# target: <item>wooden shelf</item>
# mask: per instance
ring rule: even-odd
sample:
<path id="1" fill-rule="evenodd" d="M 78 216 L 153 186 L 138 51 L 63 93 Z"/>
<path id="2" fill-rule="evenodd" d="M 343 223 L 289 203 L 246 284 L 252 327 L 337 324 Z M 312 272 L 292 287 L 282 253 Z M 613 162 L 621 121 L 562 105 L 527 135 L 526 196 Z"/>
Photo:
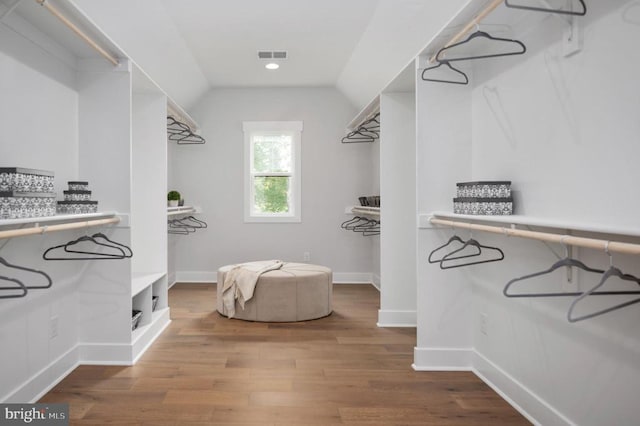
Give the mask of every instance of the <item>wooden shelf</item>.
<path id="1" fill-rule="evenodd" d="M 380 215 L 380 207 L 374 207 L 362 206 L 360 207 L 355 207 L 351 210 L 353 214 L 358 214 L 368 216 L 374 216 L 379 217 Z"/>
<path id="2" fill-rule="evenodd" d="M 167 210 L 167 216 L 171 216 L 180 215 L 184 214 L 197 213 L 197 209 L 195 207 L 191 206 L 180 206 L 178 207 L 168 207 Z"/>
<path id="3" fill-rule="evenodd" d="M 346 208 L 345 213 L 350 215 L 352 214 L 368 216 L 372 216 L 379 217 L 380 215 L 380 207 L 360 206 L 352 206 Z"/>

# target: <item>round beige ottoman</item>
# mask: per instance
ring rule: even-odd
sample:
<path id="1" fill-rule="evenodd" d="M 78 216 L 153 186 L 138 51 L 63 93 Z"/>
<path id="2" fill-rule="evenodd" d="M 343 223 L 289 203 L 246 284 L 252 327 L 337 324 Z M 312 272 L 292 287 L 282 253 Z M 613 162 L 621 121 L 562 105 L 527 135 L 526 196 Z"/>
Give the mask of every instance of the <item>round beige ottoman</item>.
<path id="1" fill-rule="evenodd" d="M 332 270 L 326 267 L 316 265 L 297 263 L 284 263 L 282 268 L 266 272 L 260 275 L 252 298 L 245 303 L 244 310 L 236 300 L 234 318 L 252 321 L 269 322 L 290 322 L 310 320 L 328 316 L 332 311 Z M 227 265 L 218 269 L 217 276 L 217 309 L 220 314 L 228 316 L 223 302 L 222 291 L 226 273 L 237 265 Z"/>

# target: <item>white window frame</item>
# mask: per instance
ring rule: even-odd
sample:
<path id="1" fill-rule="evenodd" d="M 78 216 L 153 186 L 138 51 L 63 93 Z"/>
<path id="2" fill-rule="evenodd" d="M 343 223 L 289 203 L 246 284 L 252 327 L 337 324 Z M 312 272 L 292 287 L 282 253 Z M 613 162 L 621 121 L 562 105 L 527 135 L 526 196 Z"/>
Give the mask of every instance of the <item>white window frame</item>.
<path id="1" fill-rule="evenodd" d="M 301 168 L 301 135 L 303 127 L 303 121 L 244 121 L 243 125 L 244 137 L 244 221 L 251 223 L 298 223 L 302 222 L 301 209 L 301 183 L 302 179 Z M 290 211 L 286 213 L 277 213 L 259 214 L 252 211 L 254 196 L 253 192 L 252 155 L 251 138 L 254 133 L 281 132 L 292 134 L 293 140 L 292 152 L 293 160 L 293 169 L 290 175 Z M 289 176 L 288 172 L 282 175 Z"/>

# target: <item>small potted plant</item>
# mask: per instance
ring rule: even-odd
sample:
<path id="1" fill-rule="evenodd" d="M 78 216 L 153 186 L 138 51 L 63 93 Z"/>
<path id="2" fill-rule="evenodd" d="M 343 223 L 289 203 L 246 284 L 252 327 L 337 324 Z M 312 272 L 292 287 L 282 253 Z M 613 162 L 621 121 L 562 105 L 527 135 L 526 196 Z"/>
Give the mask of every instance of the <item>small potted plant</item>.
<path id="1" fill-rule="evenodd" d="M 173 190 L 168 193 L 168 206 L 171 207 L 177 207 L 180 199 L 181 199 L 181 194 L 177 191 Z"/>

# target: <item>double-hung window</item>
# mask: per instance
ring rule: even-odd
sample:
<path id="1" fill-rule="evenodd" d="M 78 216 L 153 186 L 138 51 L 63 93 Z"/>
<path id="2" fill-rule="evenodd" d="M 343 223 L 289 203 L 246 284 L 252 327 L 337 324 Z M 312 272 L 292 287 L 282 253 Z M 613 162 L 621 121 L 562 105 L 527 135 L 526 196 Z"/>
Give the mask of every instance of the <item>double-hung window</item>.
<path id="1" fill-rule="evenodd" d="M 301 222 L 301 134 L 303 126 L 302 122 L 296 121 L 284 122 L 243 122 L 245 145 L 245 222 Z"/>

